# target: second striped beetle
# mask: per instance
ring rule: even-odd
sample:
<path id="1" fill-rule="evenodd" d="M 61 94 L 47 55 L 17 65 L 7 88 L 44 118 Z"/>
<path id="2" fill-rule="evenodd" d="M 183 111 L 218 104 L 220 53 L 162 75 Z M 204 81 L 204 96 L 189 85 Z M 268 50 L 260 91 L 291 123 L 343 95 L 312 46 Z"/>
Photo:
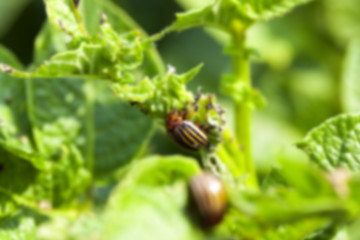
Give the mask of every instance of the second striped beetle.
<path id="1" fill-rule="evenodd" d="M 218 104 L 214 104 L 214 100 L 212 95 L 203 95 L 198 92 L 193 105 L 188 104 L 180 110 L 178 109 L 174 109 L 167 114 L 165 121 L 165 125 L 168 133 L 174 141 L 184 149 L 196 151 L 206 147 L 210 150 L 211 145 L 216 145 L 221 139 L 221 135 L 224 122 L 222 118 L 223 111 Z"/>

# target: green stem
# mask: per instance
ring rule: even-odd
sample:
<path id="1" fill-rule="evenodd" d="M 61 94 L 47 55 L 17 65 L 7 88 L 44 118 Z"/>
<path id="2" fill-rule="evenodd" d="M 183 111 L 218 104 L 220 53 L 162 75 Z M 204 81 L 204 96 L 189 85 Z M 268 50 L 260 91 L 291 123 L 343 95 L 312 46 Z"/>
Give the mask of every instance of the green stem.
<path id="1" fill-rule="evenodd" d="M 86 165 L 85 165 L 88 170 L 93 178 L 94 173 L 95 157 L 95 145 L 96 137 L 95 133 L 94 112 L 94 103 L 95 99 L 93 86 L 89 83 L 91 82 L 86 81 L 85 84 L 87 103 L 87 115 L 88 117 L 85 126 L 87 133 L 87 142 L 88 140 L 87 148 L 85 153 Z M 87 204 L 91 205 L 92 201 L 92 190 L 94 182 L 92 178 L 90 182 L 90 183 L 86 191 L 86 198 Z"/>
<path id="2" fill-rule="evenodd" d="M 251 187 L 257 188 L 258 184 L 252 156 L 251 143 L 251 121 L 252 111 L 248 104 L 242 101 L 240 102 L 234 100 L 234 110 L 235 134 L 241 150 L 243 156 L 242 158 L 245 163 L 245 170 L 249 176 L 248 178 L 247 185 Z M 233 48 L 234 52 L 232 56 L 233 70 L 233 74 L 236 82 L 244 86 L 251 85 L 251 81 L 249 61 L 248 56 L 246 52 L 245 39 L 245 33 L 244 29 L 235 26 L 232 30 L 232 34 Z"/>

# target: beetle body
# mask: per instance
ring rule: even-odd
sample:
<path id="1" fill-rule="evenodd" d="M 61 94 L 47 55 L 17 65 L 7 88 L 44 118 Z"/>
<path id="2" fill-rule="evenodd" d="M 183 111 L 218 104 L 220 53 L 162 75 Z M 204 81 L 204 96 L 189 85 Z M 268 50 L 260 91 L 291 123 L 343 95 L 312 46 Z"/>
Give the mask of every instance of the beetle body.
<path id="1" fill-rule="evenodd" d="M 208 137 L 205 131 L 204 132 L 201 128 L 191 121 L 185 119 L 187 113 L 183 110 L 179 111 L 180 110 L 172 110 L 168 115 L 166 119 L 166 127 L 169 134 L 174 140 L 177 143 L 182 147 L 189 150 L 198 150 L 208 145 Z"/>
<path id="2" fill-rule="evenodd" d="M 200 219 L 201 224 L 206 227 L 211 227 L 219 223 L 222 219 L 226 210 L 227 206 L 227 197 L 226 193 L 225 188 L 219 178 L 212 174 L 205 171 L 203 174 L 193 177 L 190 182 L 189 187 L 190 192 L 191 202 L 195 205 L 196 213 Z"/>

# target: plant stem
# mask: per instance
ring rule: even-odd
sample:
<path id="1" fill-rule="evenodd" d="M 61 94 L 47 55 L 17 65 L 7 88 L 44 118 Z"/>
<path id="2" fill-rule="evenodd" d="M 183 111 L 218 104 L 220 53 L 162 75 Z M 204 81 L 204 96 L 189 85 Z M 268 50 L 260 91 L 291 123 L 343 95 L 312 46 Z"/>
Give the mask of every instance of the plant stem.
<path id="1" fill-rule="evenodd" d="M 234 101 L 234 110 L 235 134 L 241 150 L 243 156 L 242 159 L 245 163 L 245 171 L 248 175 L 247 186 L 257 188 L 258 184 L 252 156 L 251 141 L 251 121 L 252 111 L 250 107 L 246 102 L 242 101 Z M 244 86 L 250 86 L 251 84 L 250 68 L 249 63 L 248 56 L 246 52 L 245 39 L 245 32 L 243 28 L 237 26 L 232 29 L 232 34 L 233 48 L 234 52 L 232 54 L 233 74 L 235 78 L 236 84 L 238 83 Z"/>
<path id="2" fill-rule="evenodd" d="M 92 178 L 88 187 L 86 190 L 86 201 L 87 205 L 91 206 L 92 202 L 92 198 L 93 196 L 92 191 L 94 183 L 94 179 L 93 178 L 94 174 L 95 156 L 94 157 L 95 151 L 95 143 L 96 139 L 95 132 L 94 108 L 95 102 L 94 104 L 95 99 L 93 86 L 89 83 L 91 82 L 86 81 L 85 84 L 87 103 L 87 112 L 86 110 L 88 117 L 85 126 L 87 133 L 88 142 L 87 147 L 85 154 L 86 163 L 86 167 L 91 174 Z"/>

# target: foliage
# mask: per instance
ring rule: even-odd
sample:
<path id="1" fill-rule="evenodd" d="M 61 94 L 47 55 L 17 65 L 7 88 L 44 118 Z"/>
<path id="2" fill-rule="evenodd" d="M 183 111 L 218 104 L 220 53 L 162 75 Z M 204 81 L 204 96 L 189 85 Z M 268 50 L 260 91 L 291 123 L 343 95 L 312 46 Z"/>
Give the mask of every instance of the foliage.
<path id="1" fill-rule="evenodd" d="M 5 46 L 0 46 L 0 157 L 0 239 L 244 239 L 340 239 L 357 239 L 360 211 L 358 188 L 360 184 L 359 165 L 359 88 L 357 82 L 359 57 L 358 16 L 354 1 L 348 0 L 344 4 L 333 1 L 319 3 L 306 0 L 217 0 L 177 1 L 188 10 L 176 15 L 176 19 L 150 37 L 123 8 L 107 0 L 44 0 L 47 20 L 35 39 L 33 62 L 26 67 Z M 198 26 L 210 28 L 210 36 L 217 40 L 232 63 L 232 72 L 224 74 L 214 88 L 215 94 L 207 94 L 199 90 L 199 86 L 211 88 L 212 83 L 198 79 L 209 71 L 206 59 L 191 66 L 175 62 L 165 68 L 166 57 L 160 55 L 155 46 L 168 38 L 179 38 L 172 33 Z M 204 228 L 194 215 L 190 205 L 189 180 L 204 170 L 217 174 L 225 186 L 229 201 L 223 220 L 214 228 Z M 164 131 L 164 119 L 172 109 L 183 109 L 184 120 L 194 122 L 194 126 L 205 132 L 210 145 L 193 154 L 171 147 L 169 136 L 158 138 Z M 328 25 L 323 35 L 312 21 L 319 18 Z M 225 72 L 221 61 L 216 59 L 214 72 Z M 309 162 L 294 147 L 295 138 L 298 146 L 308 155 Z M 189 88 L 192 83 L 198 90 L 196 95 Z M 256 115 L 253 122 L 253 110 L 265 109 Z M 269 162 L 264 169 L 259 158 Z M 354 11 L 352 16 L 337 10 Z M 281 146 L 286 144 L 282 152 L 273 152 Z M 165 149 L 177 154 L 160 154 Z M 227 124 L 223 115 L 224 107 L 227 111 Z M 304 131 L 317 125 L 302 138 Z M 118 1 L 126 8 L 125 1 Z M 274 129 L 271 137 L 269 129 Z"/>

